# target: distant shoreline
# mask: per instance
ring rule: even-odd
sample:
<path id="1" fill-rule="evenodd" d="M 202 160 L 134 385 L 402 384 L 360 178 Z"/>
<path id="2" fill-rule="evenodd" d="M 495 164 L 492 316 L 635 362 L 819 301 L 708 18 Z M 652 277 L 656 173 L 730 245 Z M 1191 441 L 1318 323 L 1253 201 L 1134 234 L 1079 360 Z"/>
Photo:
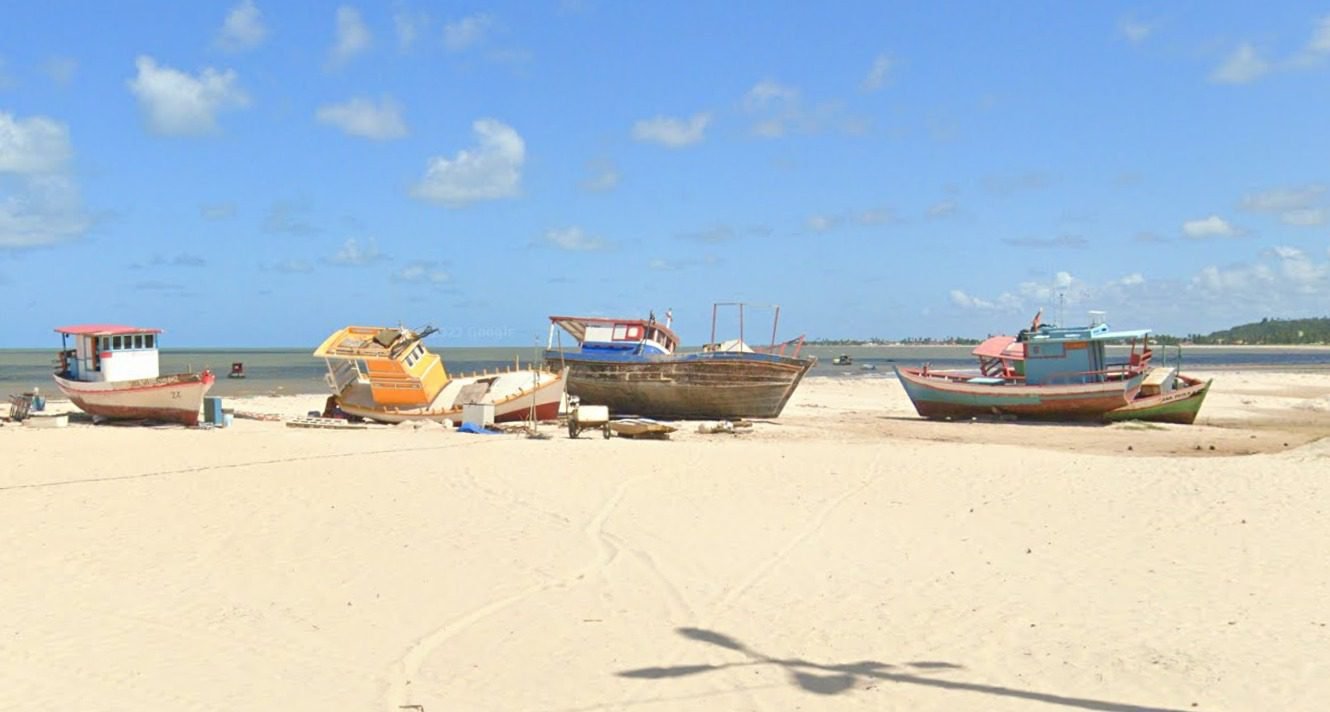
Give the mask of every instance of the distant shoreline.
<path id="1" fill-rule="evenodd" d="M 1330 351 L 1330 344 L 1185 344 L 1179 344 L 1185 349 L 1213 350 L 1220 349 L 1281 349 L 1285 350 Z M 871 343 L 829 344 L 809 342 L 805 346 L 823 348 L 954 348 L 973 346 L 978 344 L 944 343 Z M 1152 341 L 1151 345 L 1158 348 L 1178 346 L 1174 344 L 1162 344 Z"/>

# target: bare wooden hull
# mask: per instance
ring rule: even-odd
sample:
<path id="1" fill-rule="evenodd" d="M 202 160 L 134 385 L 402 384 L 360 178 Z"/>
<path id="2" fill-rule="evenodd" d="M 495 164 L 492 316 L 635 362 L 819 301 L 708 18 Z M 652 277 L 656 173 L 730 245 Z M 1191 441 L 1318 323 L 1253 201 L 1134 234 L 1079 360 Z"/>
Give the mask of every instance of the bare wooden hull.
<path id="1" fill-rule="evenodd" d="M 723 352 L 604 360 L 546 352 L 547 364 L 568 366 L 567 392 L 587 404 L 606 405 L 614 415 L 633 415 L 665 419 L 772 418 L 778 416 L 815 359 L 799 359 L 763 354 Z"/>
<path id="2" fill-rule="evenodd" d="M 214 375 L 208 371 L 200 373 L 168 375 L 156 378 L 111 382 L 89 382 L 69 380 L 53 373 L 57 387 L 78 407 L 86 413 L 111 419 L 150 420 L 180 423 L 193 426 L 198 424 L 203 398 L 215 381 Z"/>
<path id="3" fill-rule="evenodd" d="M 919 414 L 929 418 L 966 418 L 978 416 L 1007 415 L 1029 419 L 1052 420 L 1098 420 L 1109 412 L 1128 405 L 1139 391 L 1144 374 L 1137 374 L 1127 379 L 1085 384 L 1047 385 L 1030 386 L 1018 384 L 995 385 L 972 383 L 960 378 L 926 374 L 922 369 L 896 367 L 896 374 Z"/>
<path id="4" fill-rule="evenodd" d="M 1106 413 L 1104 417 L 1108 421 L 1121 421 L 1136 420 L 1154 422 L 1164 422 L 1189 425 L 1193 424 L 1211 384 L 1209 380 L 1203 382 L 1198 379 L 1178 375 L 1185 385 L 1167 392 L 1149 396 L 1139 396 L 1125 406 Z"/>

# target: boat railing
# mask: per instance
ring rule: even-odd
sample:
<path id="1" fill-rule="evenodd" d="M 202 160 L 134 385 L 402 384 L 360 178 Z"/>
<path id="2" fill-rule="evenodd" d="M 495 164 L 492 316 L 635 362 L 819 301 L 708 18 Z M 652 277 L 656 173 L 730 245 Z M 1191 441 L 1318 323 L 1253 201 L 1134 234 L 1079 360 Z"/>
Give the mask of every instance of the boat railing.
<path id="1" fill-rule="evenodd" d="M 791 352 L 788 358 L 797 358 L 800 351 L 805 343 L 805 335 L 801 335 L 797 337 L 778 344 L 767 346 L 752 347 L 754 352 L 785 357 L 788 348 Z"/>
<path id="2" fill-rule="evenodd" d="M 329 360 L 329 372 L 325 377 L 330 387 L 334 393 L 342 393 L 348 385 L 357 381 L 360 375 L 358 369 L 349 361 L 335 360 Z"/>

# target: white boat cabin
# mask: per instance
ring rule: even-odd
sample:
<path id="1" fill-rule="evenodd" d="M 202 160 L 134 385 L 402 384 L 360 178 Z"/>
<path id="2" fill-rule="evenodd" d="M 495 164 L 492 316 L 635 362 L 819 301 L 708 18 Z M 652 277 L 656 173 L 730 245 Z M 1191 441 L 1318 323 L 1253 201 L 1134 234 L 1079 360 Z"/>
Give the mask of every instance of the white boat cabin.
<path id="1" fill-rule="evenodd" d="M 114 382 L 157 378 L 159 374 L 159 329 L 107 324 L 91 324 L 61 327 L 54 330 L 62 335 L 62 347 L 58 375 L 67 380 L 87 382 Z M 74 343 L 71 349 L 69 343 L 71 336 Z"/>
<path id="2" fill-rule="evenodd" d="M 560 327 L 576 339 L 582 352 L 629 353 L 639 355 L 666 355 L 674 353 L 678 345 L 678 336 L 667 326 L 653 320 L 627 319 L 552 316 L 548 348 L 555 349 L 556 327 Z"/>

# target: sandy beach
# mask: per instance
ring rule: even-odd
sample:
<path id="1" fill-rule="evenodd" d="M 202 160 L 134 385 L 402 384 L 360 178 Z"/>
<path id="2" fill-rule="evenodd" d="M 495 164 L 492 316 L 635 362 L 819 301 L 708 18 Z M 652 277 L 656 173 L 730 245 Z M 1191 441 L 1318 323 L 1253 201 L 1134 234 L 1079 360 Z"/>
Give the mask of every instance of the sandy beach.
<path id="1" fill-rule="evenodd" d="M 738 435 L 704 435 L 687 426 L 668 441 L 573 439 L 551 425 L 549 440 L 461 434 L 440 429 L 303 430 L 246 418 L 216 430 L 73 425 L 63 430 L 0 426 L 0 515 L 6 538 L 0 550 L 0 709 L 502 711 L 665 710 L 1321 710 L 1330 698 L 1330 516 L 1330 373 L 1218 373 L 1197 425 L 1068 426 L 920 420 L 893 378 L 808 379 L 781 418 Z M 227 400 L 237 410 L 294 416 L 322 408 L 322 395 Z"/>

